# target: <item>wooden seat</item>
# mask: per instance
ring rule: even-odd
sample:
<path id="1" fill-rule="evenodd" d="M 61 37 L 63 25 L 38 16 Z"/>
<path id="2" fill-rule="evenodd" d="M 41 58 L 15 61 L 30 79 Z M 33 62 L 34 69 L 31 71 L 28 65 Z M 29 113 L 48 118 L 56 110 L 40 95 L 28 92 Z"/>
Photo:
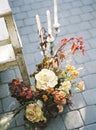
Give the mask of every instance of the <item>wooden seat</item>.
<path id="1" fill-rule="evenodd" d="M 14 66 L 18 66 L 21 73 L 22 78 L 23 80 L 26 84 L 30 84 L 30 82 L 27 70 L 23 56 L 22 49 L 22 44 L 17 28 L 15 21 L 13 17 L 12 12 L 9 5 L 8 0 L 0 0 L 0 71 L 1 71 L 5 70 Z"/>

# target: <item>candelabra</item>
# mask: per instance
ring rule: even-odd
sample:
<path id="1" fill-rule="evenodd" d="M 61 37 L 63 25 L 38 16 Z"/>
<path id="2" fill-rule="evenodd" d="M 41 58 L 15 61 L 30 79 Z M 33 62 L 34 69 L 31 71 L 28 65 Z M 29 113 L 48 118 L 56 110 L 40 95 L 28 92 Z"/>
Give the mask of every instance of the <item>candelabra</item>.
<path id="1" fill-rule="evenodd" d="M 55 39 L 60 31 L 60 24 L 58 23 L 57 8 L 57 0 L 54 0 L 54 24 L 52 29 L 51 24 L 51 20 L 50 11 L 48 10 L 46 11 L 47 17 L 48 31 L 43 27 L 41 25 L 39 15 L 36 15 L 36 19 L 38 30 L 40 41 L 40 46 L 43 53 L 44 57 L 46 57 L 46 51 L 49 45 L 50 47 L 50 55 L 53 56 L 53 43 Z"/>

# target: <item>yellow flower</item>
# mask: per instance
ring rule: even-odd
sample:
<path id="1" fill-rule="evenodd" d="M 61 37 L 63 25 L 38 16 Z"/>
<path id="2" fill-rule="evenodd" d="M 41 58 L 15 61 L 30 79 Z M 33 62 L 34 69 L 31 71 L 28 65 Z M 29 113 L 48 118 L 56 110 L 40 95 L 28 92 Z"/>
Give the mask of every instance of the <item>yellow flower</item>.
<path id="1" fill-rule="evenodd" d="M 62 70 L 61 75 L 64 76 L 65 74 L 64 70 L 63 72 Z"/>
<path id="2" fill-rule="evenodd" d="M 71 89 L 71 85 L 70 81 L 63 81 L 65 82 L 61 83 L 61 86 L 57 89 L 63 91 L 64 91 L 69 94 L 69 90 Z"/>
<path id="3" fill-rule="evenodd" d="M 49 87 L 53 88 L 53 86 L 54 88 L 57 83 L 58 78 L 53 71 L 52 71 L 48 69 L 42 69 L 39 73 L 35 75 L 35 76 L 37 83 L 36 88 L 40 89 L 45 90 Z"/>
<path id="4" fill-rule="evenodd" d="M 71 72 L 73 73 L 72 74 L 76 77 L 78 77 L 79 73 L 79 72 L 75 70 Z"/>
<path id="5" fill-rule="evenodd" d="M 67 65 L 66 67 L 66 71 L 69 71 L 70 72 L 75 70 L 75 67 L 70 65 Z"/>
<path id="6" fill-rule="evenodd" d="M 40 106 L 38 104 L 34 103 L 35 104 L 29 104 L 26 108 L 26 118 L 33 123 L 41 121 L 46 121 L 46 118 L 44 116 Z"/>
<path id="7" fill-rule="evenodd" d="M 79 72 L 76 70 L 72 71 L 72 72 L 70 76 L 70 80 L 74 80 L 77 76 L 78 78 Z"/>

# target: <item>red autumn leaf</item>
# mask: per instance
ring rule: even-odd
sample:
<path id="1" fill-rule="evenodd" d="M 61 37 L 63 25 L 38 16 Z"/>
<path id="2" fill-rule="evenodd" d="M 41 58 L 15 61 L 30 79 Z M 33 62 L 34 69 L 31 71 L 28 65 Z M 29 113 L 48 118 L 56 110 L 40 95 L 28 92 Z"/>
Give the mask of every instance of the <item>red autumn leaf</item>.
<path id="1" fill-rule="evenodd" d="M 85 51 L 83 47 L 82 52 L 82 54 L 85 55 Z"/>
<path id="2" fill-rule="evenodd" d="M 78 38 L 77 39 L 78 42 L 83 42 L 83 37 L 80 37 Z"/>
<path id="3" fill-rule="evenodd" d="M 72 47 L 71 48 L 72 54 L 76 53 L 75 52 L 78 48 L 78 47 L 77 43 L 73 43 Z"/>
<path id="4" fill-rule="evenodd" d="M 65 38 L 61 40 L 61 43 L 65 45 L 66 44 L 68 40 Z"/>
<path id="5" fill-rule="evenodd" d="M 76 38 L 72 37 L 68 40 L 70 41 L 75 39 Z"/>
<path id="6" fill-rule="evenodd" d="M 60 58 L 62 62 L 63 60 L 65 57 L 66 56 L 62 53 L 60 53 Z"/>

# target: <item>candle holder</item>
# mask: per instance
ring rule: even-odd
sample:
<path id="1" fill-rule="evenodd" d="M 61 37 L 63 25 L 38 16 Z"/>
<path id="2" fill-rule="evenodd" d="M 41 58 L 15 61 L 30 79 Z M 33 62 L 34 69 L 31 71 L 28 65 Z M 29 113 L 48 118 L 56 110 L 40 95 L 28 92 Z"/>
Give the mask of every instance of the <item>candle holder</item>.
<path id="1" fill-rule="evenodd" d="M 53 56 L 53 50 L 54 44 L 53 44 L 57 36 L 60 31 L 59 26 L 60 28 L 60 24 L 54 26 L 52 31 L 54 35 L 54 36 L 51 34 L 52 35 L 48 34 L 48 33 L 44 27 L 41 27 L 39 38 L 40 38 L 40 47 L 42 51 L 44 57 L 46 57 L 47 53 L 46 53 L 49 49 L 50 51 L 50 55 Z M 43 40 L 42 41 L 42 39 L 43 39 Z"/>
<path id="2" fill-rule="evenodd" d="M 54 24 L 53 26 L 54 30 L 54 34 L 57 35 L 60 31 L 60 24 L 58 23 L 59 24 Z"/>

